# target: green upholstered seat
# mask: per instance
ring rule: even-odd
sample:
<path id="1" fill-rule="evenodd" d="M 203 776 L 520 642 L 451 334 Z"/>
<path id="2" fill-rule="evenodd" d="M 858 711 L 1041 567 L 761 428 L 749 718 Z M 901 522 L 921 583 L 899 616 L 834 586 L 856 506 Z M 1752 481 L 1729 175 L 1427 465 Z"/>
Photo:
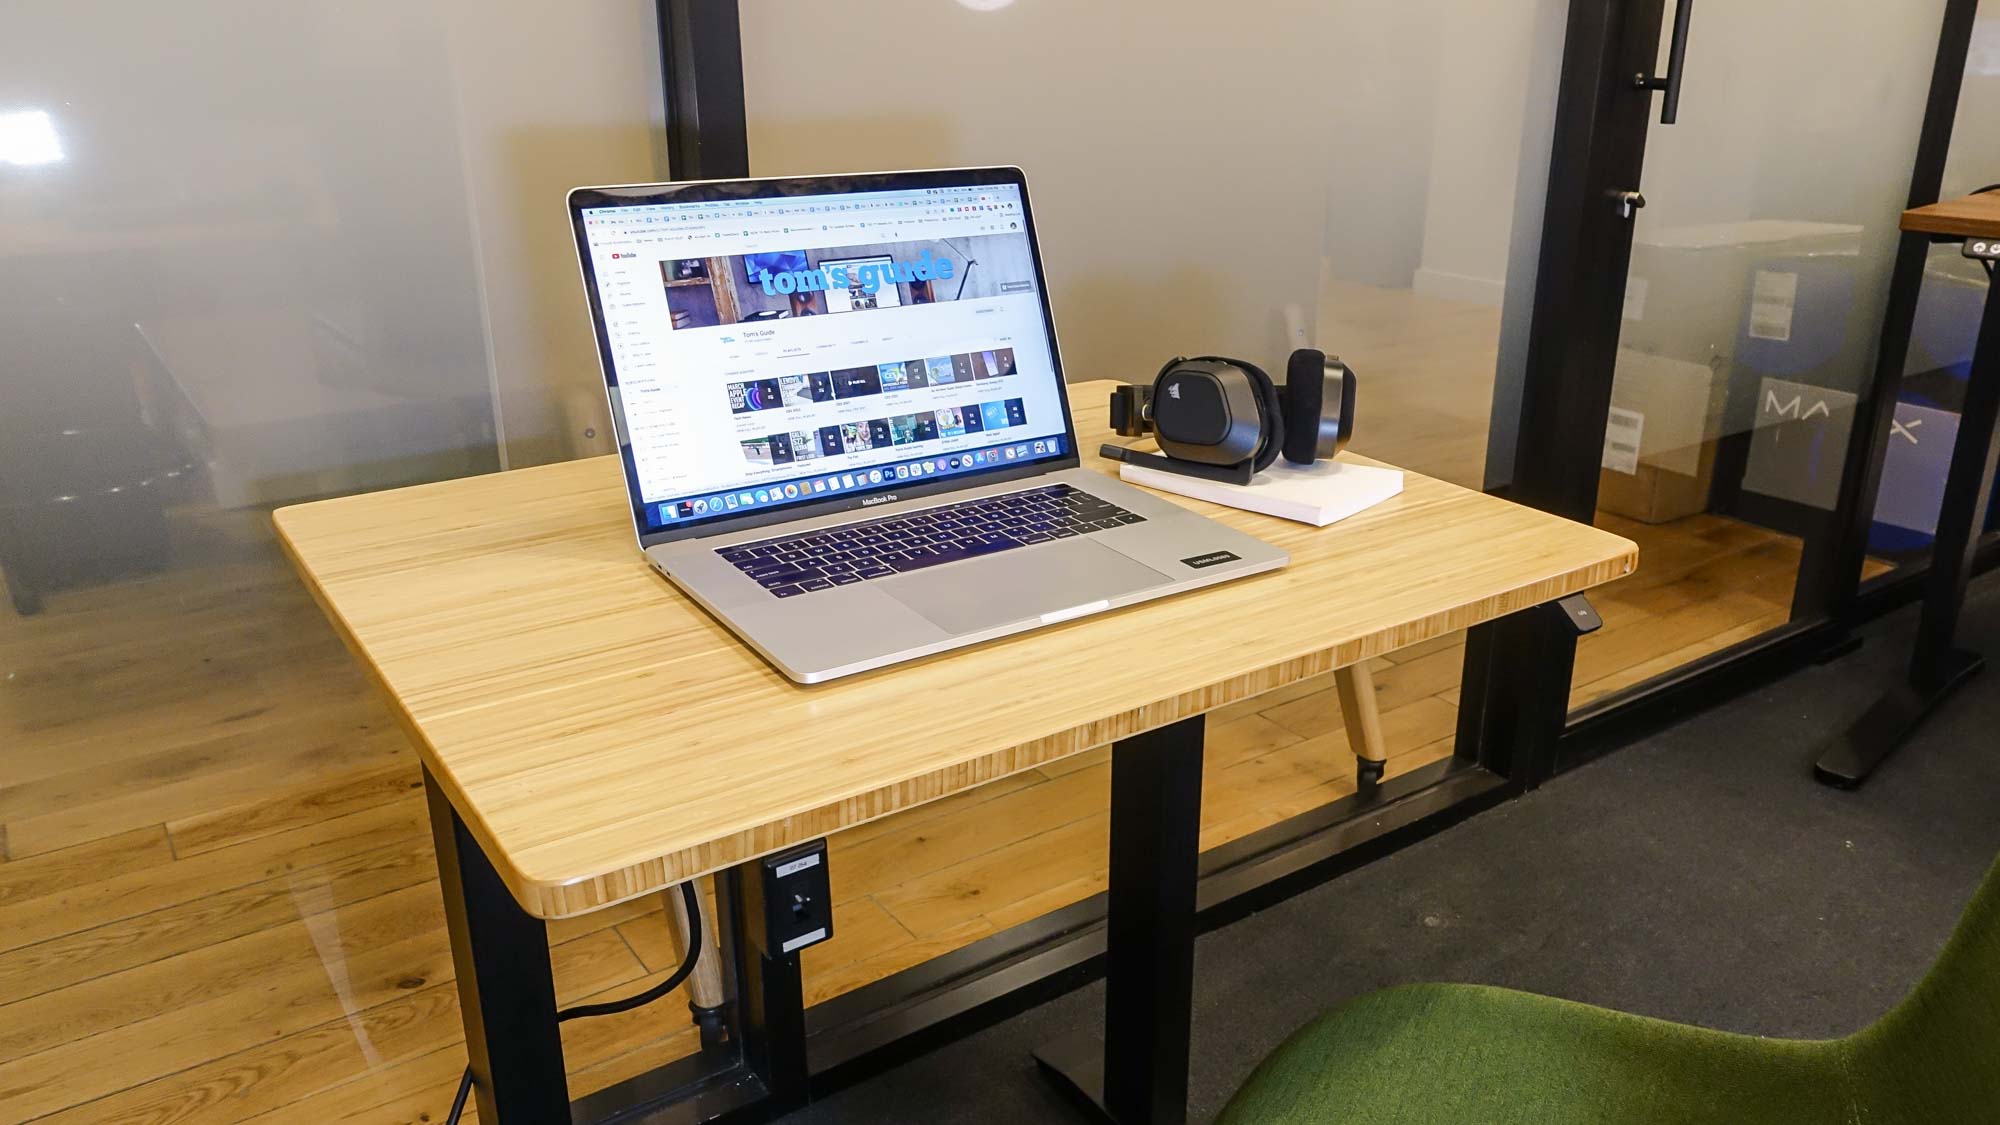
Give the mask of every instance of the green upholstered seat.
<path id="1" fill-rule="evenodd" d="M 1300 1029 L 1261 1064 L 1224 1110 L 1223 1125 L 1275 1123 L 1480 1123 L 1700 1125 L 1728 1122 L 1876 1125 L 2000 1122 L 2000 864 L 1989 873 L 1937 962 L 1909 996 L 1874 1024 L 1846 1038 L 1822 1041 L 1767 1039 L 1703 1029 L 1510 990 L 1468 985 L 1420 985 L 1386 990 L 1356 999 Z"/>

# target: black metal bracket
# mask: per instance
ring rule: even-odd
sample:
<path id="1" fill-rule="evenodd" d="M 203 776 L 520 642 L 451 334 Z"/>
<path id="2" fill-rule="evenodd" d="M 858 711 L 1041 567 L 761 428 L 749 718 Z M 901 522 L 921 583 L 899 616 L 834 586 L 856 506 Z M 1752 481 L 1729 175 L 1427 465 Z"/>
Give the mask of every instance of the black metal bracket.
<path id="1" fill-rule="evenodd" d="M 1579 637 L 1591 634 L 1602 628 L 1603 621 L 1584 593 L 1577 593 L 1548 604 L 1549 608 L 1556 612 L 1574 633 Z"/>

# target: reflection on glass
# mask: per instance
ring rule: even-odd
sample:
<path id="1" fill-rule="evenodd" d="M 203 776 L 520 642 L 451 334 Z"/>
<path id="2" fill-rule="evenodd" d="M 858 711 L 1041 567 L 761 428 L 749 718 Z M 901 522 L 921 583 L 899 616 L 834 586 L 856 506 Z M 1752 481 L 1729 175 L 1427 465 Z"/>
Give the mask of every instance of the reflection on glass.
<path id="1" fill-rule="evenodd" d="M 1928 559 L 1935 534 L 1948 465 L 1958 432 L 1958 418 L 1970 371 L 1971 357 L 1990 281 L 1983 267 L 1963 257 L 1957 244 L 1938 244 L 1928 254 L 1898 395 L 1869 538 L 1870 555 L 1901 565 Z M 2000 13 L 2000 4 L 1987 0 L 1974 27 L 1940 196 L 1949 200 L 2000 182 Z M 1989 518 L 1989 531 L 2000 524 Z"/>
<path id="2" fill-rule="evenodd" d="M 468 6 L 432 2 L 193 0 L 166 6 L 95 0 L 9 0 L 0 19 L 0 647 L 0 1007 L 0 1067 L 40 1066 L 48 1080 L 13 1084 L 0 1117 L 165 1120 L 200 1102 L 214 1119 L 331 1120 L 368 1109 L 402 1120 L 441 1119 L 463 1059 L 414 751 L 285 560 L 271 530 L 270 508 L 305 499 L 492 470 L 502 465 L 497 418 L 505 414 L 517 461 L 573 456 L 564 395 L 585 384 L 603 411 L 563 211 L 563 190 L 582 181 L 654 179 L 653 105 L 660 89 L 650 1 L 622 0 L 562 10 L 523 0 Z M 573 995 L 600 992 L 644 971 L 635 959 L 607 961 L 596 947 L 557 956 Z"/>
<path id="3" fill-rule="evenodd" d="M 1289 351 L 1309 344 L 1340 355 L 1360 373 L 1355 451 L 1477 489 L 1485 473 L 1494 397 L 1505 307 L 1528 305 L 1536 245 L 1566 6 L 1555 0 L 1513 6 L 1442 0 L 1406 4 L 1289 6 L 1276 21 L 1188 0 L 1133 7 L 1016 5 L 976 15 L 955 4 L 901 3 L 870 19 L 838 6 L 743 5 L 743 43 L 752 168 L 758 175 L 1015 162 L 1027 171 L 1069 378 L 1146 380 L 1173 354 L 1239 355 L 1279 373 Z M 1203 807 L 1209 847 L 1353 792 L 1354 774 L 1333 684 L 1321 678 L 1248 702 L 1213 719 Z M 1449 635 L 1391 654 L 1374 669 L 1392 776 L 1451 754 L 1463 652 L 1461 638 Z M 1074 901 L 1101 886 L 1090 849 L 1042 859 L 1032 886 L 1009 879 L 1002 863 L 954 874 L 998 915 L 1019 917 Z M 828 61 L 861 74 L 903 72 L 914 53 L 958 62 L 920 83 L 851 82 L 828 96 Z M 919 934 L 941 913 L 904 908 L 914 895 L 892 892 L 890 912 Z M 1022 805 L 1057 807 L 1069 781 L 1023 790 Z M 1037 855 L 1025 834 L 994 854 Z M 1188 81 L 1220 65 L 1229 82 Z"/>
<path id="4" fill-rule="evenodd" d="M 1691 37 L 1679 124 L 1650 130 L 1646 163 L 1646 209 L 1638 213 L 1600 475 L 1597 523 L 1640 543 L 1639 573 L 1592 594 L 1607 627 L 1579 643 L 1572 704 L 1595 701 L 1787 623 L 1804 555 L 1828 548 L 1857 403 L 1870 381 L 1943 6 L 1938 0 L 1894 10 L 1845 5 L 1835 17 L 1805 0 L 1707 10 Z"/>
<path id="5" fill-rule="evenodd" d="M 24 167 L 58 162 L 64 158 L 61 143 L 49 114 L 43 110 L 0 112 L 0 162 Z"/>

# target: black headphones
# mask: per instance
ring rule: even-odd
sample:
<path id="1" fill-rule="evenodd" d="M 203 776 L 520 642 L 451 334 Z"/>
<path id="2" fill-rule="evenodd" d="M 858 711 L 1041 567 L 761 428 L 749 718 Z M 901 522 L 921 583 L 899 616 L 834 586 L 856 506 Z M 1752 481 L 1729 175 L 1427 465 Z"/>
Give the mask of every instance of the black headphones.
<path id="1" fill-rule="evenodd" d="M 1151 385 L 1125 385 L 1112 392 L 1111 427 L 1121 436 L 1155 435 L 1164 455 L 1143 453 L 1108 444 L 1099 451 L 1104 457 L 1171 472 L 1229 483 L 1245 484 L 1280 457 L 1304 466 L 1335 455 L 1351 439 L 1357 377 L 1341 360 L 1314 349 L 1299 349 L 1289 357 L 1286 383 L 1279 388 L 1262 368 L 1242 360 L 1219 357 L 1174 358 L 1163 367 Z"/>

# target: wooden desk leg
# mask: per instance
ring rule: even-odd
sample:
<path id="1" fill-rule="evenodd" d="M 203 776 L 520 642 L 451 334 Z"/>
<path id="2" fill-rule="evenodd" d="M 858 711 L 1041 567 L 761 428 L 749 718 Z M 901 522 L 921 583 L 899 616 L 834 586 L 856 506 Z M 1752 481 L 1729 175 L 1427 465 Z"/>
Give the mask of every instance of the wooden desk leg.
<path id="1" fill-rule="evenodd" d="M 1045 1072 L 1098 1118 L 1122 1125 L 1180 1125 L 1186 1120 L 1204 721 L 1197 716 L 1116 743 L 1113 750 L 1105 1027 L 1102 1047 L 1086 1032 L 1044 1047 L 1034 1055 Z"/>
<path id="2" fill-rule="evenodd" d="M 2000 441 L 1994 433 L 2000 421 L 2000 284 L 1989 289 L 1943 495 L 1914 654 L 1906 678 L 1878 700 L 1847 729 L 1826 742 L 1816 760 L 1815 777 L 1840 788 L 1856 787 L 1903 742 L 1945 698 L 1985 666 L 1983 656 L 1954 647 L 1955 628 L 1992 498 L 1993 480 L 2000 467 Z"/>
<path id="3" fill-rule="evenodd" d="M 1364 661 L 1339 670 L 1334 675 L 1343 722 L 1357 766 L 1357 788 L 1363 791 L 1372 790 L 1381 780 L 1385 771 L 1386 753 L 1371 670 Z"/>
<path id="4" fill-rule="evenodd" d="M 478 1118 L 482 1125 L 540 1125 L 571 1120 L 546 924 L 521 909 L 427 769 L 424 775 L 470 1067 L 473 1072 Z"/>
<path id="5" fill-rule="evenodd" d="M 717 1046 L 726 1038 L 724 985 L 717 947 L 715 915 L 709 896 L 704 889 L 698 888 L 697 895 L 700 911 L 702 942 L 695 968 L 686 985 L 689 996 L 689 1008 L 700 1031 L 703 1047 Z M 684 898 L 677 886 L 663 893 L 666 919 L 676 948 L 684 958 L 689 945 L 689 926 Z"/>

